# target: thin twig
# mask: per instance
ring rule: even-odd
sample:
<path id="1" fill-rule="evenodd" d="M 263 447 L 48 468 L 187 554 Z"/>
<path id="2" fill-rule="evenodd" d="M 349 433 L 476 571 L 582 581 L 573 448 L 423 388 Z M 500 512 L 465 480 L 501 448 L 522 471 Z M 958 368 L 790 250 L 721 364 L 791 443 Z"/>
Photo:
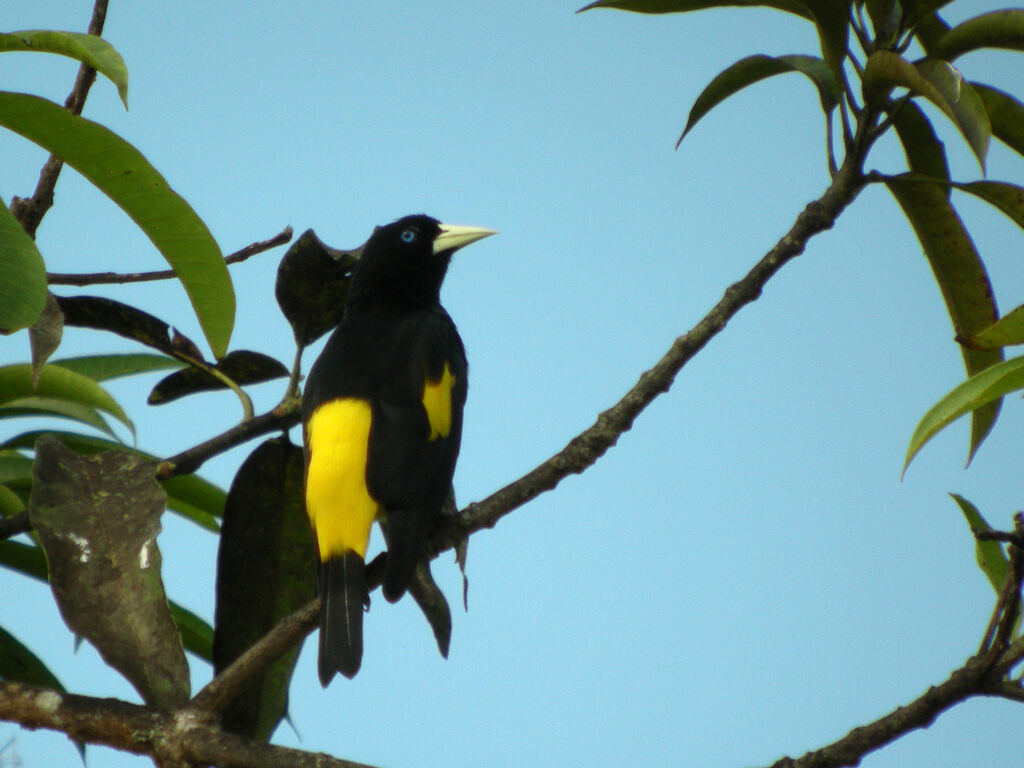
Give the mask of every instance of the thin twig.
<path id="1" fill-rule="evenodd" d="M 174 270 L 160 270 L 138 273 L 116 273 L 112 272 L 92 273 L 47 273 L 47 282 L 52 285 L 63 285 L 82 286 L 100 284 L 121 284 L 172 279 L 178 277 Z M 293 229 L 289 226 L 270 239 L 253 243 L 225 257 L 224 262 L 228 265 L 243 262 L 252 256 L 266 251 L 290 241 L 293 234 Z"/>
<path id="2" fill-rule="evenodd" d="M 40 173 L 36 188 L 31 198 L 12 198 L 11 211 L 28 235 L 34 238 L 42 219 L 53 204 L 55 186 L 64 162 L 55 155 L 50 155 Z M 80 115 L 84 106 L 87 95 L 96 77 L 96 70 L 83 63 L 79 68 L 72 90 L 65 102 L 65 108 L 75 115 Z M 107 11 L 108 0 L 96 0 L 88 29 L 89 34 L 99 36 L 102 32 Z"/>

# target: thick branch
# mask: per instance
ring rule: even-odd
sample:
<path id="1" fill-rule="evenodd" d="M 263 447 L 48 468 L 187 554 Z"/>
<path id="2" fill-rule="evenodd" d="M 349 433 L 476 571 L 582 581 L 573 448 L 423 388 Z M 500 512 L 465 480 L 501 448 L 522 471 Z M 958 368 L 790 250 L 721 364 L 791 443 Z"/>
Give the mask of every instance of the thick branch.
<path id="1" fill-rule="evenodd" d="M 314 753 L 271 745 L 226 733 L 196 717 L 192 711 L 164 712 L 116 700 L 64 694 L 46 689 L 0 680 L 0 719 L 14 721 L 29 729 L 45 728 L 62 732 L 78 742 L 101 744 L 132 753 L 152 756 L 159 764 L 244 765 L 253 768 L 369 768 L 363 764 L 335 758 L 323 753 Z"/>
<path id="2" fill-rule="evenodd" d="M 97 284 L 123 284 L 176 278 L 177 274 L 171 269 L 137 273 L 116 273 L 112 272 L 92 273 L 47 273 L 47 280 L 50 285 L 64 285 L 83 286 Z M 254 255 L 266 251 L 290 241 L 294 230 L 289 226 L 277 235 L 270 239 L 253 243 L 225 257 L 224 262 L 229 265 L 244 261 Z"/>
<path id="3" fill-rule="evenodd" d="M 53 203 L 54 189 L 63 165 L 63 160 L 52 154 L 42 168 L 35 192 L 31 198 L 13 198 L 11 206 L 11 211 L 28 234 L 34 238 L 40 222 Z M 73 88 L 65 103 L 65 108 L 77 116 L 81 114 L 89 90 L 95 80 L 96 70 L 83 63 L 79 69 Z M 107 11 L 108 0 L 96 0 L 87 33 L 97 36 L 101 35 Z"/>

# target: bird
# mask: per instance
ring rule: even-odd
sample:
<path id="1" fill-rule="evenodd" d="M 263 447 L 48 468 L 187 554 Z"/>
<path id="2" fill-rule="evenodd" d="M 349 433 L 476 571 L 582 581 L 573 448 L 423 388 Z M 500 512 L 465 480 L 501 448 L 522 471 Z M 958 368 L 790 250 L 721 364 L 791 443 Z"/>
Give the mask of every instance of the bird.
<path id="1" fill-rule="evenodd" d="M 351 280 L 343 317 L 310 370 L 302 396 L 303 435 L 306 460 L 305 504 L 315 536 L 318 561 L 318 591 L 321 599 L 318 675 L 325 689 L 337 672 L 351 679 L 360 670 L 363 652 L 362 629 L 364 605 L 369 602 L 364 570 L 370 530 L 375 520 L 381 525 L 387 552 L 382 591 L 389 603 L 400 599 L 408 587 L 430 531 L 450 491 L 461 439 L 468 370 L 464 345 L 452 319 L 440 303 L 440 289 L 453 254 L 462 247 L 496 233 L 489 229 L 445 224 L 421 213 L 376 228 L 363 246 Z"/>

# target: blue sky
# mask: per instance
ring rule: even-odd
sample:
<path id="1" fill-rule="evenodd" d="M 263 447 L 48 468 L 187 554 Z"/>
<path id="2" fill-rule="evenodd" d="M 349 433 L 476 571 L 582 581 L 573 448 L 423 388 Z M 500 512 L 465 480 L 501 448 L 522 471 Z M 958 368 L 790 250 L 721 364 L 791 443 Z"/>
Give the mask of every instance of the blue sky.
<path id="1" fill-rule="evenodd" d="M 900 483 L 905 446 L 921 414 L 964 376 L 942 300 L 913 234 L 885 189 L 870 188 L 699 355 L 598 464 L 472 538 L 469 549 L 469 613 L 456 610 L 450 659 L 440 660 L 428 628 L 410 599 L 393 606 L 377 598 L 366 620 L 366 655 L 358 677 L 321 690 L 315 674 L 315 643 L 306 644 L 292 685 L 291 717 L 274 741 L 382 766 L 655 765 L 759 765 L 822 746 L 939 683 L 977 647 L 994 600 L 950 491 L 967 496 L 999 527 L 1020 507 L 1021 403 L 1013 398 L 972 466 L 965 470 L 967 424 L 951 427 L 924 450 Z M 743 55 L 817 52 L 815 31 L 799 18 L 760 10 L 729 10 L 650 18 L 603 10 L 575 16 L 576 3 L 352 3 L 112 2 L 105 33 L 129 65 L 129 112 L 108 82 L 97 82 L 84 112 L 135 144 L 204 218 L 226 253 L 291 226 L 341 248 L 362 243 L 373 226 L 414 211 L 502 232 L 457 254 L 442 295 L 468 346 L 472 380 L 456 490 L 462 504 L 482 498 L 549 457 L 609 406 L 786 231 L 801 208 L 827 186 L 823 125 L 814 88 L 796 74 L 765 81 L 720 106 L 673 151 L 690 105 L 710 78 Z M 161 258 L 123 213 L 73 172 L 65 171 L 37 240 L 52 272 L 161 269 Z M 1011 764 L 1019 759 L 1020 705 L 977 699 L 862 763 L 867 766 Z M 76 653 L 46 588 L 0 571 L 0 624 L 34 647 L 72 691 L 137 700 L 135 692 L 86 645 Z M 155 378 L 111 382 L 111 390 L 136 421 L 140 448 L 168 456 L 231 426 L 241 416 L 231 395 L 205 394 L 154 409 L 144 403 Z M 255 349 L 291 361 L 291 334 L 272 297 L 280 249 L 231 268 L 240 305 L 232 349 Z M 169 515 L 160 542 L 170 596 L 211 619 L 217 540 Z M 1004 312 L 1022 303 L 1021 232 L 1002 215 L 957 195 Z M 76 70 L 74 62 L 39 54 L 0 56 L 0 87 L 64 100 Z M 7 0 L 3 29 L 85 29 L 92 3 Z M 84 290 L 132 303 L 201 338 L 180 285 L 162 284 Z M 0 194 L 30 194 L 45 156 L 17 136 L 0 134 Z M 78 761 L 65 737 L 0 725 L 0 736 L 27 768 Z M 968 77 L 1012 90 L 1024 75 L 1020 54 L 971 54 L 959 62 Z M 944 117 L 931 110 L 958 180 L 976 180 L 979 168 Z M 138 350 L 127 342 L 70 330 L 61 354 Z M 989 177 L 1021 183 L 1024 163 L 993 142 Z M 201 474 L 225 487 L 253 444 L 207 463 Z M 455 610 L 462 579 L 448 556 L 432 568 Z M 886 140 L 869 157 L 868 168 L 900 170 L 899 148 Z M 91 767 L 139 765 L 141 759 L 90 747 Z M 22 361 L 28 353 L 24 334 L 0 340 L 0 362 Z M 952 5 L 951 21 L 1001 6 L 979 0 Z M 260 411 L 275 405 L 283 389 L 275 382 L 253 390 Z M 195 688 L 209 679 L 209 668 L 193 659 Z"/>

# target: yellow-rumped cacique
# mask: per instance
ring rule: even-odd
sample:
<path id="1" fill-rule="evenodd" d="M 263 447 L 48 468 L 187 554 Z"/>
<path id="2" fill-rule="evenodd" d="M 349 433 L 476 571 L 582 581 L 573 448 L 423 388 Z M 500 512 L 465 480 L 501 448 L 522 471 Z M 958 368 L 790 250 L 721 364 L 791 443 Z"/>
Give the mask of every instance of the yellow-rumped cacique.
<path id="1" fill-rule="evenodd" d="M 395 602 L 405 593 L 429 533 L 449 492 L 460 445 L 468 369 L 463 343 L 450 316 L 440 304 L 440 289 L 454 251 L 495 232 L 487 229 L 446 225 L 426 215 L 413 215 L 376 229 L 364 246 L 351 281 L 344 316 L 311 369 L 304 389 L 302 409 L 306 455 L 306 506 L 317 542 L 321 605 L 318 672 L 325 687 L 337 671 L 352 678 L 361 666 L 363 609 L 368 598 L 364 569 L 370 529 L 375 519 L 380 521 L 387 551 L 382 590 L 387 601 Z"/>

